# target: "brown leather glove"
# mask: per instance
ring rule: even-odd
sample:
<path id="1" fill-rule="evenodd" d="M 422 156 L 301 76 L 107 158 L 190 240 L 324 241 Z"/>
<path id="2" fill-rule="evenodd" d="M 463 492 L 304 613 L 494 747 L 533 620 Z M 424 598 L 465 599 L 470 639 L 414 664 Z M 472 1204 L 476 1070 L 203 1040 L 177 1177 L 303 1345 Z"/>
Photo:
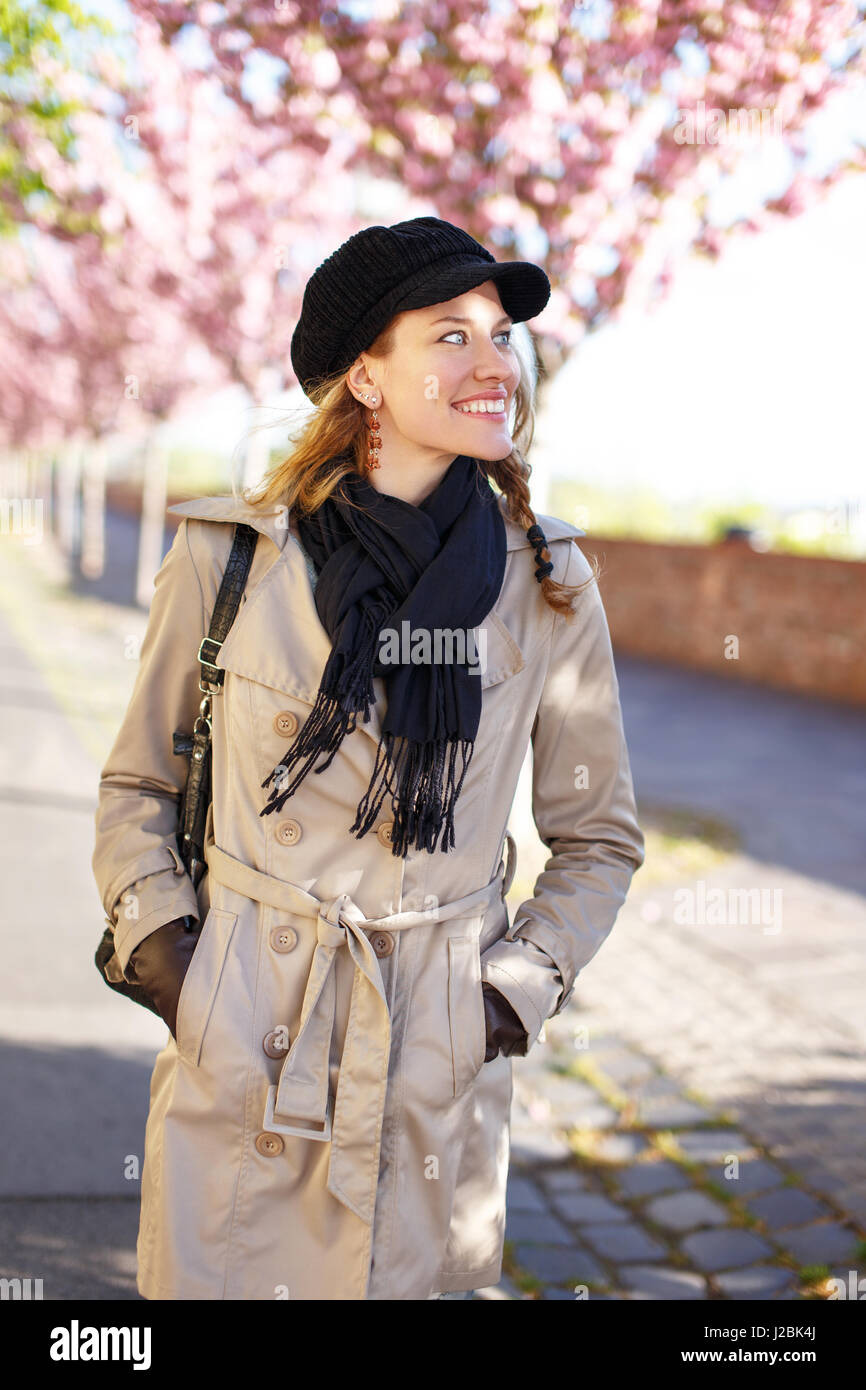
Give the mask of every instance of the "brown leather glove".
<path id="1" fill-rule="evenodd" d="M 511 1005 L 495 987 L 484 981 L 482 985 L 487 1031 L 487 1047 L 485 1057 L 485 1063 L 497 1057 L 500 1051 L 507 1057 L 515 1054 L 524 1055 L 528 1036 L 522 1023 Z"/>
<path id="2" fill-rule="evenodd" d="M 155 930 L 134 949 L 129 959 L 127 974 L 134 982 L 142 985 L 153 1000 L 176 1042 L 177 1008 L 182 985 L 198 941 L 199 929 L 187 930 L 185 919 L 176 919 Z"/>

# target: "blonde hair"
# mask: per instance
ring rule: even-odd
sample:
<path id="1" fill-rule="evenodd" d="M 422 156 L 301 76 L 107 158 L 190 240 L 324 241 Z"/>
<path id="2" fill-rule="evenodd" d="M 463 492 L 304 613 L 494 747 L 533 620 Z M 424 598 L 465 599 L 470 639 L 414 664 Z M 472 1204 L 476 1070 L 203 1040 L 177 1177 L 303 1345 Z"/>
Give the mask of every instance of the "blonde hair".
<path id="1" fill-rule="evenodd" d="M 342 478 L 352 473 L 365 476 L 367 453 L 365 406 L 356 399 L 346 383 L 346 369 L 311 384 L 308 395 L 316 409 L 291 439 L 291 452 L 267 471 L 259 483 L 242 490 L 243 500 L 249 505 L 269 510 L 278 505 L 308 513 L 315 511 L 335 489 Z M 529 480 L 532 471 L 523 454 L 531 445 L 535 427 L 534 372 L 525 352 L 518 347 L 519 379 L 514 395 L 515 409 L 512 452 L 500 461 L 476 460 L 482 472 L 505 495 L 508 517 L 525 531 L 537 522 L 530 505 Z M 542 595 L 552 609 L 569 617 L 573 614 L 572 600 L 598 577 L 599 569 L 595 556 L 588 556 L 592 576 L 579 586 L 559 584 L 549 573 L 539 582 Z M 387 357 L 395 348 L 396 322 L 394 318 L 366 351 L 372 356 Z M 533 577 L 537 562 L 534 549 L 530 551 Z M 528 328 L 525 334 L 534 357 L 534 346 Z M 546 545 L 541 552 L 543 560 L 551 560 Z M 238 496 L 233 482 L 233 495 Z"/>

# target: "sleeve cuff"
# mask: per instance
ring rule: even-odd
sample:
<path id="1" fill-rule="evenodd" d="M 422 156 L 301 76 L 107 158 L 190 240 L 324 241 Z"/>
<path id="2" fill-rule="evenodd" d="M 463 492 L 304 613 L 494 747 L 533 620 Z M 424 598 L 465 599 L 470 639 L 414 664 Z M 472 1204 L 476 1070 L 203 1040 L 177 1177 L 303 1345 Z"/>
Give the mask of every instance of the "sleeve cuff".
<path id="1" fill-rule="evenodd" d="M 187 916 L 199 921 L 199 906 L 195 889 L 188 875 L 179 876 L 171 869 L 136 881 L 127 888 L 119 901 L 119 919 L 114 922 L 115 955 L 125 977 L 131 953 L 147 936 L 170 921 Z M 128 920 L 124 915 L 128 908 L 123 906 L 122 899 L 130 895 L 135 899 L 136 915 Z"/>
<path id="2" fill-rule="evenodd" d="M 482 979 L 497 989 L 508 1001 L 519 1017 L 527 1033 L 525 1055 L 537 1040 L 544 1023 L 555 1011 L 564 985 L 558 969 L 546 953 L 530 941 L 518 937 L 511 940 L 502 939 L 494 943 L 481 957 Z"/>

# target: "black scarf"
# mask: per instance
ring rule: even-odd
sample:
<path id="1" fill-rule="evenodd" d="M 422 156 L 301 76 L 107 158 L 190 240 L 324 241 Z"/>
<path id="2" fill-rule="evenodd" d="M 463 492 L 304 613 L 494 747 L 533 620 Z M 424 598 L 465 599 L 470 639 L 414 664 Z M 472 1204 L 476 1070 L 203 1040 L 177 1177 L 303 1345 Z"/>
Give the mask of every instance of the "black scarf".
<path id="1" fill-rule="evenodd" d="M 454 848 L 453 813 L 474 746 L 481 714 L 481 678 L 467 669 L 476 662 L 469 633 L 489 615 L 501 592 L 506 556 L 506 528 L 495 494 L 475 458 L 457 456 L 434 491 L 417 507 L 374 488 L 365 476 L 348 474 L 314 514 L 298 516 L 299 533 L 317 571 L 315 607 L 333 642 L 313 710 L 290 749 L 261 785 L 276 781 L 261 815 L 280 810 L 321 753 L 329 755 L 316 772 L 328 768 L 345 734 L 354 732 L 358 710 L 369 721 L 369 706 L 374 703 L 373 676 L 384 677 L 388 702 L 371 780 L 350 830 L 360 838 L 372 828 L 387 790 L 392 792 L 392 854 L 405 856 L 411 844 L 432 853 L 444 826 L 442 849 Z M 464 630 L 466 661 L 450 660 L 447 639 L 437 660 L 436 629 Z M 395 663 L 398 653 L 381 647 L 383 629 L 395 629 L 402 648 L 403 621 L 409 622 L 408 662 Z M 426 665 L 411 661 L 412 640 L 419 629 L 429 634 L 430 656 Z M 286 773 L 302 762 L 301 770 L 289 786 Z M 463 760 L 458 780 L 454 774 L 458 751 Z"/>

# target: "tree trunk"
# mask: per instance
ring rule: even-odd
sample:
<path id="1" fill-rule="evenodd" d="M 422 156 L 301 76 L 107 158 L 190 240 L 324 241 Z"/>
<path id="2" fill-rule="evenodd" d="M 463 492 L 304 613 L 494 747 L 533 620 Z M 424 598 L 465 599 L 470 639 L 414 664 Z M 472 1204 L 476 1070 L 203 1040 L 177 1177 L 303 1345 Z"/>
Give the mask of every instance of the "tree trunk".
<path id="1" fill-rule="evenodd" d="M 60 548 L 66 560 L 71 564 L 76 554 L 79 534 L 79 492 L 84 444 L 83 439 L 78 438 L 71 441 L 61 458 L 58 474 L 58 489 L 57 508 L 58 514 L 57 537 Z"/>
<path id="2" fill-rule="evenodd" d="M 162 562 L 167 496 L 167 457 L 164 449 L 152 431 L 148 436 L 143 453 L 141 510 L 136 588 L 136 603 L 149 609 L 153 593 L 153 580 Z"/>
<path id="3" fill-rule="evenodd" d="M 107 459 L 107 442 L 97 439 L 86 455 L 83 474 L 81 571 L 84 576 L 91 579 L 99 578 L 104 572 L 105 554 L 106 465 Z"/>
<path id="4" fill-rule="evenodd" d="M 545 424 L 545 409 L 549 387 L 564 360 L 563 355 L 558 345 L 547 337 L 539 336 L 535 340 L 538 357 L 541 367 L 536 385 L 536 429 L 529 460 L 531 466 L 530 489 L 532 510 L 537 514 L 549 514 L 551 489 L 554 472 L 560 472 L 561 460 L 557 458 L 558 443 L 547 436 Z"/>

